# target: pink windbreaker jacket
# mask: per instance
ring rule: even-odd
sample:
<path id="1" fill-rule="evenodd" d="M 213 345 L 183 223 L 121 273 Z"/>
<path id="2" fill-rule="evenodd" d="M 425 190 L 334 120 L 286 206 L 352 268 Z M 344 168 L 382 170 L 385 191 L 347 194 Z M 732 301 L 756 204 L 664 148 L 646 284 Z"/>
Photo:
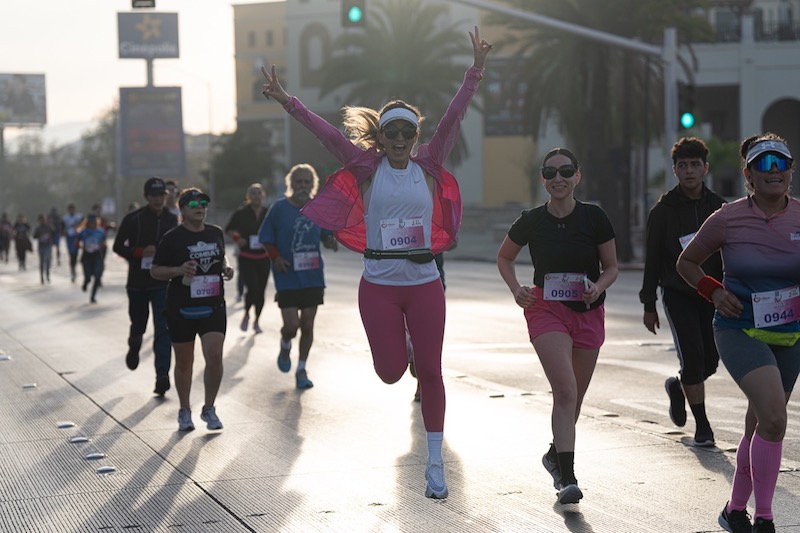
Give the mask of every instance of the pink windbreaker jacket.
<path id="1" fill-rule="evenodd" d="M 310 111 L 297 98 L 293 97 L 283 106 L 287 112 L 316 136 L 323 145 L 343 166 L 328 178 L 316 197 L 300 210 L 306 217 L 319 226 L 333 231 L 338 241 L 348 248 L 362 254 L 366 247 L 366 233 L 363 201 L 359 189 L 363 182 L 373 176 L 383 155 L 374 147 L 364 150 L 352 143 L 341 131 Z M 432 222 L 431 249 L 435 254 L 449 249 L 455 242 L 462 215 L 462 201 L 456 179 L 443 166 L 457 139 L 464 116 L 482 77 L 482 69 L 471 67 L 467 71 L 462 84 L 452 100 L 429 142 L 418 146 L 416 153 L 411 159 L 436 181 Z"/>

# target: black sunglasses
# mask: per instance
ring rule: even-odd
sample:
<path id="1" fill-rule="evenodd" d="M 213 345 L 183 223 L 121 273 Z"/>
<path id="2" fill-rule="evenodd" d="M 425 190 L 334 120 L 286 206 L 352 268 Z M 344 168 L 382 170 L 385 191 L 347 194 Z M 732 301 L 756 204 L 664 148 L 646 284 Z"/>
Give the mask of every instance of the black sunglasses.
<path id="1" fill-rule="evenodd" d="M 391 125 L 387 125 L 381 130 L 387 139 L 393 140 L 398 137 L 398 133 L 401 133 L 404 139 L 409 140 L 413 138 L 417 135 L 417 129 L 412 125 L 407 125 L 401 128 Z"/>
<path id="2" fill-rule="evenodd" d="M 565 178 L 570 178 L 574 176 L 576 172 L 576 166 L 569 164 L 558 167 L 548 166 L 542 167 L 541 171 L 542 173 L 542 177 L 546 180 L 551 180 L 555 178 L 558 173 Z"/>

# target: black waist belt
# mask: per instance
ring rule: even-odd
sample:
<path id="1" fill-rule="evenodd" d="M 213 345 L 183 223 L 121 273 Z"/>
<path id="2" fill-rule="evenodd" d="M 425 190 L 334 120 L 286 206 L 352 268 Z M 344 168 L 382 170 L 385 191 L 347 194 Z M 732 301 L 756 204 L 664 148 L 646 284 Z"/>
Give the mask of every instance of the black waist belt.
<path id="1" fill-rule="evenodd" d="M 364 253 L 364 257 L 370 259 L 375 259 L 379 260 L 384 259 L 406 259 L 416 263 L 423 264 L 428 263 L 434 260 L 434 256 L 430 249 L 421 249 L 389 251 L 366 249 Z"/>

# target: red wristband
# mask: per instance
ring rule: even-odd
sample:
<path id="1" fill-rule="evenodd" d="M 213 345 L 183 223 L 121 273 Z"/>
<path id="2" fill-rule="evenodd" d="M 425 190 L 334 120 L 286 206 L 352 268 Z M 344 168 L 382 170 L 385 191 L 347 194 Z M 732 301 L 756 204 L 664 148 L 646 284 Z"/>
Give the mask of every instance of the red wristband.
<path id="1" fill-rule="evenodd" d="M 713 302 L 712 297 L 711 297 L 713 293 L 716 289 L 720 288 L 724 289 L 724 285 L 714 278 L 710 276 L 705 276 L 698 282 L 697 287 L 697 293 L 709 302 Z"/>
<path id="2" fill-rule="evenodd" d="M 272 260 L 280 256 L 280 252 L 277 247 L 271 244 L 269 244 L 265 243 L 264 246 L 267 252 L 269 259 Z"/>

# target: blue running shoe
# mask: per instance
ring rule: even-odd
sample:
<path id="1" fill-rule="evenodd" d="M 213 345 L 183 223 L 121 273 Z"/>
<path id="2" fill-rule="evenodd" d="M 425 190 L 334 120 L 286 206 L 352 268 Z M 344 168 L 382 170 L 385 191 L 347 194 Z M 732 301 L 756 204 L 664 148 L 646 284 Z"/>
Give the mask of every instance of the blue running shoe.
<path id="1" fill-rule="evenodd" d="M 280 345 L 280 351 L 277 362 L 279 368 L 281 372 L 288 373 L 291 368 L 291 360 L 289 356 L 291 348 L 291 342 L 284 344 L 284 340 L 281 340 Z"/>

